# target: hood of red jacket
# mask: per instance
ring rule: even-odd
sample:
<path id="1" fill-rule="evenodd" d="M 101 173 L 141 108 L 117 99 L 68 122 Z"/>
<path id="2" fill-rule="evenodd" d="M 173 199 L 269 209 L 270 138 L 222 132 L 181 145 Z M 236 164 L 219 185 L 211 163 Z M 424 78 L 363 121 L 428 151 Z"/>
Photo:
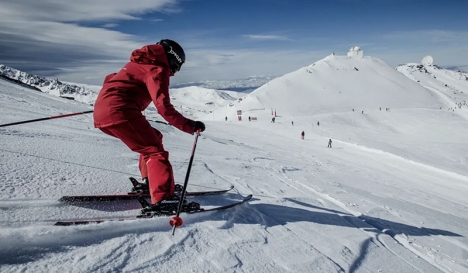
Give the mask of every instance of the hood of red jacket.
<path id="1" fill-rule="evenodd" d="M 132 52 L 130 59 L 131 62 L 142 64 L 150 64 L 163 66 L 169 69 L 169 64 L 163 47 L 159 44 L 150 45 L 144 46 L 140 49 L 137 49 Z"/>

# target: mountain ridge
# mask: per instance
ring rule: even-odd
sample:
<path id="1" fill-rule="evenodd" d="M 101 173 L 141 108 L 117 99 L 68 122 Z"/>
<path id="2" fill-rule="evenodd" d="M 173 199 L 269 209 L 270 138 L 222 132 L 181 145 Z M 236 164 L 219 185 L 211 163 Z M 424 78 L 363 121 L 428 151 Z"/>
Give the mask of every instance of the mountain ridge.
<path id="1" fill-rule="evenodd" d="M 259 109 L 265 113 L 275 109 L 280 113 L 295 116 L 314 114 L 322 114 L 327 112 L 364 111 L 371 108 L 385 109 L 419 105 L 420 107 L 449 108 L 453 100 L 459 108 L 465 105 L 468 98 L 462 90 L 468 90 L 468 74 L 460 71 L 453 71 L 441 68 L 436 65 L 426 65 L 415 63 L 402 64 L 394 69 L 381 60 L 370 56 L 339 56 L 332 54 L 311 64 L 276 78 L 263 77 L 251 77 L 245 85 L 238 83 L 221 83 L 225 86 L 230 84 L 239 87 L 264 83 L 249 93 L 192 86 L 171 88 L 171 97 L 175 106 L 183 110 L 184 98 L 190 96 L 192 101 L 201 98 L 197 109 L 185 109 L 188 115 L 194 117 L 215 118 L 210 116 L 216 110 L 219 119 L 229 116 L 234 117 L 238 110 L 257 113 Z M 0 75 L 16 82 L 46 93 L 93 105 L 101 86 L 90 86 L 63 82 L 57 79 L 50 79 L 14 69 L 0 64 Z M 436 83 L 425 85 L 414 76 L 417 72 L 420 79 L 426 73 L 425 83 L 428 79 L 440 77 Z M 154 105 L 150 105 L 148 112 L 157 114 Z M 452 75 L 451 79 L 446 77 L 442 80 L 443 74 Z M 208 80 L 207 85 L 213 85 Z M 462 83 L 452 83 L 458 81 Z"/>

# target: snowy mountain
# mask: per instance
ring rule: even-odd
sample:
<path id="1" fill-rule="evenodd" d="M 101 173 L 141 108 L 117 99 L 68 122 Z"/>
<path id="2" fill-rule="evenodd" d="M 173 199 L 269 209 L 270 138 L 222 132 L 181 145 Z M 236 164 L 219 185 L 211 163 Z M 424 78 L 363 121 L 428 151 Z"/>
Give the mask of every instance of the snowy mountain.
<path id="1" fill-rule="evenodd" d="M 348 112 L 353 110 L 366 111 L 373 109 L 388 108 L 428 107 L 435 108 L 440 106 L 441 102 L 430 91 L 411 81 L 379 59 L 368 56 L 357 58 L 342 56 L 331 55 L 311 65 L 277 78 L 259 88 L 247 96 L 240 106 L 247 109 L 274 108 L 279 113 L 294 116 L 308 116 L 321 113 L 340 112 Z"/>
<path id="2" fill-rule="evenodd" d="M 207 208 L 229 202 L 251 193 L 255 197 L 248 204 L 229 210 L 201 215 L 183 215 L 184 223 L 172 237 L 167 218 L 118 222 L 72 227 L 56 227 L 52 224 L 59 219 L 132 216 L 139 213 L 138 202 L 66 205 L 57 202 L 61 195 L 126 193 L 130 188 L 127 176 L 139 177 L 138 155 L 130 151 L 124 144 L 94 128 L 91 114 L 0 128 L 0 272 L 235 272 L 468 272 L 468 138 L 468 106 L 452 109 L 468 90 L 452 75 L 435 68 L 436 77 L 457 90 L 457 94 L 423 72 L 412 71 L 415 79 L 409 78 L 374 57 L 332 56 L 273 80 L 249 94 L 222 92 L 195 87 L 171 89 L 172 102 L 187 116 L 205 121 L 207 129 L 199 138 L 189 183 L 189 190 L 223 189 L 233 184 L 236 190 L 226 195 L 190 199 Z M 88 105 L 39 92 L 0 79 L 0 124 L 93 109 Z M 164 147 L 169 151 L 176 181 L 180 183 L 184 181 L 194 137 L 162 123 L 151 123 L 164 134 Z M 272 109 L 277 111 L 276 123 L 271 123 Z M 243 110 L 242 121 L 238 121 L 237 110 Z M 333 148 L 326 148 L 330 138 Z M 247 116 L 258 118 L 249 122 Z"/>
<path id="3" fill-rule="evenodd" d="M 418 82 L 425 88 L 432 91 L 435 94 L 443 99 L 448 104 L 448 108 L 453 111 L 460 109 L 465 106 L 466 107 L 468 100 L 468 73 L 459 70 L 457 71 L 442 68 L 433 64 L 425 64 L 409 63 L 398 66 L 397 70 L 405 75 L 412 80 Z"/>
<path id="4" fill-rule="evenodd" d="M 81 84 L 82 85 L 62 82 L 57 79 L 50 79 L 25 72 L 0 64 L 0 76 L 26 85 L 37 90 L 57 96 L 75 100 L 84 103 L 91 104 L 97 99 L 97 94 L 100 90 L 100 86 L 92 86 Z"/>
<path id="5" fill-rule="evenodd" d="M 195 118 L 208 115 L 213 117 L 215 110 L 222 109 L 225 107 L 232 107 L 232 105 L 247 94 L 233 91 L 224 91 L 194 86 L 190 87 L 176 88 L 170 88 L 171 102 L 178 111 L 188 117 Z M 160 119 L 160 118 L 153 103 L 145 110 L 145 115 L 154 120 Z"/>

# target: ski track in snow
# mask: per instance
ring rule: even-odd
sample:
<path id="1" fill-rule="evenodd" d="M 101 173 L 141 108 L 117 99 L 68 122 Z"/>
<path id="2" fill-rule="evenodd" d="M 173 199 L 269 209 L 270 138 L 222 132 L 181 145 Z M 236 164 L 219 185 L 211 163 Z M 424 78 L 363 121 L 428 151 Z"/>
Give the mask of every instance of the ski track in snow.
<path id="1" fill-rule="evenodd" d="M 311 188 L 303 184 L 288 177 L 285 173 L 285 169 L 281 168 L 280 170 L 270 167 L 265 167 L 265 169 L 271 169 L 270 174 L 287 185 L 296 189 L 297 190 L 301 190 L 293 185 L 297 184 L 301 187 L 306 189 L 318 197 L 329 201 L 345 212 L 333 211 L 333 212 L 340 216 L 344 220 L 351 225 L 363 231 L 367 235 L 371 237 L 367 239 L 362 244 L 359 258 L 352 262 L 350 268 L 355 269 L 360 266 L 358 260 L 364 259 L 366 252 L 369 243 L 375 246 L 375 241 L 380 242 L 380 246 L 382 246 L 389 250 L 392 254 L 396 256 L 404 262 L 406 262 L 410 265 L 412 264 L 392 251 L 391 248 L 387 247 L 383 241 L 384 240 L 377 238 L 383 234 L 387 234 L 392 233 L 385 230 L 379 229 L 378 227 L 374 226 L 370 223 L 365 224 L 357 223 L 355 220 L 349 219 L 351 215 L 364 222 L 366 221 L 359 217 L 360 213 L 351 210 L 344 204 L 326 194 L 322 194 Z M 284 178 L 277 175 L 274 173 L 280 173 Z M 346 252 L 350 252 L 350 250 L 346 248 Z M 431 272 L 429 271 L 418 271 L 421 272 Z M 437 264 L 432 264 L 437 268 Z M 257 157 L 254 161 L 258 161 Z M 369 231 L 372 227 L 373 231 Z M 355 255 L 351 255 L 352 258 Z M 399 240 L 393 238 L 397 241 Z"/>

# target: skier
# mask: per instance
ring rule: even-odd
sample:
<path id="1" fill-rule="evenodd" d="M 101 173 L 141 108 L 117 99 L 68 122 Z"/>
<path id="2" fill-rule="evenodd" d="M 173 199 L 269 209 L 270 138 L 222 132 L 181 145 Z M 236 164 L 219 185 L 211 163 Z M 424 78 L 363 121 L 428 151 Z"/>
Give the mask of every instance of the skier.
<path id="1" fill-rule="evenodd" d="M 306 132 L 302 131 L 301 136 L 302 139 L 304 139 L 305 133 Z"/>
<path id="2" fill-rule="evenodd" d="M 175 185 L 172 167 L 169 161 L 169 154 L 164 148 L 162 142 L 163 135 L 157 129 L 153 129 L 142 113 L 152 101 L 159 113 L 168 123 L 182 131 L 191 134 L 199 130 L 204 132 L 205 128 L 204 122 L 187 119 L 174 108 L 170 101 L 169 90 L 170 77 L 175 75 L 181 68 L 185 61 L 185 52 L 177 42 L 167 39 L 163 39 L 159 43 L 144 46 L 140 49 L 133 50 L 129 61 L 119 72 L 108 75 L 105 79 L 102 87 L 94 106 L 94 126 L 109 135 L 118 138 L 133 151 L 140 154 L 139 167 L 143 182 L 132 189 L 150 193 L 152 206 L 144 209 L 151 211 L 167 211 L 178 207 L 179 197 L 174 194 Z"/>
<path id="3" fill-rule="evenodd" d="M 328 144 L 328 148 L 332 148 L 332 141 L 333 140 L 329 139 Z"/>

